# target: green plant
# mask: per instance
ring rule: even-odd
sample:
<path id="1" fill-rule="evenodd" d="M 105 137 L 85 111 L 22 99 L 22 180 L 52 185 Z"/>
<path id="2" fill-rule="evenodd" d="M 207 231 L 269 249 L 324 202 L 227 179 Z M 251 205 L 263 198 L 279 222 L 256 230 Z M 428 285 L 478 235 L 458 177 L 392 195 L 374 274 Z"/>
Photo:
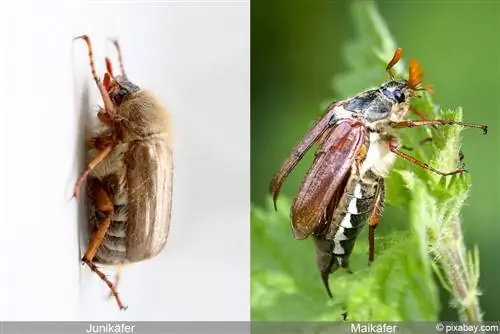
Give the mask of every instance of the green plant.
<path id="1" fill-rule="evenodd" d="M 366 231 L 359 236 L 351 262 L 356 271 L 351 275 L 338 271 L 330 278 L 335 300 L 328 302 L 315 265 L 312 241 L 294 241 L 289 224 L 290 200 L 282 197 L 278 203 L 278 209 L 275 213 L 269 200 L 266 208 L 251 206 L 252 240 L 252 319 L 257 320 L 339 320 L 343 307 L 347 305 L 350 320 L 392 321 L 407 320 L 438 320 L 439 304 L 438 291 L 433 272 L 444 288 L 450 292 L 462 320 L 482 320 L 477 298 L 478 264 L 477 251 L 471 255 L 466 252 L 461 233 L 460 210 L 467 196 L 471 181 L 470 175 L 442 177 L 399 159 L 387 181 L 387 204 L 404 209 L 410 225 L 403 231 L 393 230 L 377 239 L 377 254 L 374 264 L 368 269 Z M 348 71 L 335 77 L 334 88 L 338 95 L 345 98 L 367 89 L 367 85 L 379 85 L 384 79 L 384 67 L 397 47 L 386 26 L 372 2 L 362 1 L 353 3 L 353 16 L 358 28 L 358 35 L 355 41 L 344 46 L 344 50 Z M 423 137 L 432 135 L 435 142 L 411 152 L 417 159 L 430 162 L 431 166 L 446 171 L 454 169 L 458 165 L 461 127 L 426 128 L 405 129 L 400 131 L 403 141 L 412 147 Z M 462 120 L 461 110 L 440 111 L 433 103 L 428 93 L 421 98 L 414 105 L 430 118 Z M 403 77 L 407 76 L 407 67 L 402 62 L 395 67 L 396 76 Z"/>

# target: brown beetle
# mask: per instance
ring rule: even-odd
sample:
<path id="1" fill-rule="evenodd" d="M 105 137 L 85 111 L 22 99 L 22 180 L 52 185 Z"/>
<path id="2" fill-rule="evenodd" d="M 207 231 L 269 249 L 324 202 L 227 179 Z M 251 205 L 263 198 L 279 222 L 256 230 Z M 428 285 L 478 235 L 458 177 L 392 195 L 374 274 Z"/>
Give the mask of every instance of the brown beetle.
<path id="1" fill-rule="evenodd" d="M 86 191 L 90 226 L 92 234 L 87 251 L 81 260 L 107 284 L 121 309 L 126 309 L 119 297 L 116 288 L 98 268 L 96 264 L 117 265 L 138 262 L 155 256 L 163 249 L 166 243 L 170 227 L 173 173 L 172 122 L 170 115 L 158 99 L 128 80 L 124 70 L 120 46 L 117 41 L 113 41 L 117 49 L 121 71 L 121 75 L 114 75 L 110 60 L 106 58 L 106 72 L 102 81 L 98 78 L 94 65 L 92 46 L 88 36 L 84 35 L 74 38 L 84 40 L 88 47 L 91 71 L 103 101 L 103 107 L 99 110 L 97 115 L 102 127 L 90 140 L 90 146 L 88 152 L 88 165 L 75 183 L 73 196 L 77 198 L 82 181 L 87 180 Z"/>
<path id="2" fill-rule="evenodd" d="M 271 181 L 270 190 L 273 197 L 275 208 L 280 189 L 285 179 L 305 154 L 315 143 L 319 144 L 312 166 L 305 177 L 293 201 L 291 211 L 291 225 L 296 239 L 304 239 L 310 236 L 314 238 L 317 256 L 317 265 L 329 297 L 333 297 L 328 282 L 329 275 L 340 267 L 349 269 L 348 262 L 358 234 L 368 219 L 369 223 L 369 264 L 374 260 L 374 231 L 379 221 L 384 201 L 384 190 L 385 180 L 397 156 L 444 176 L 464 173 L 464 168 L 445 173 L 435 169 L 400 150 L 402 148 L 395 129 L 419 126 L 458 125 L 483 129 L 484 133 L 488 132 L 486 126 L 445 120 L 429 120 L 417 110 L 410 106 L 410 101 L 420 91 L 430 91 L 429 87 L 422 87 L 423 75 L 421 65 L 415 60 L 410 61 L 408 80 L 396 80 L 393 75 L 391 69 L 402 57 L 402 49 L 398 48 L 386 68 L 391 80 L 377 88 L 368 90 L 348 99 L 332 103 L 321 117 L 308 131 Z M 418 121 L 406 121 L 409 111 L 413 112 L 422 119 Z"/>

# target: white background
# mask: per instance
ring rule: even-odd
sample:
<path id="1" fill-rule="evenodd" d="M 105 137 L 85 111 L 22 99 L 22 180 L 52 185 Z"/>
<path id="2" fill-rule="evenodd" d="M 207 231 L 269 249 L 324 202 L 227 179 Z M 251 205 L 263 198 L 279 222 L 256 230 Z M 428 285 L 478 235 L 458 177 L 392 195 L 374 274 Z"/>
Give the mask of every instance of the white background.
<path id="1" fill-rule="evenodd" d="M 76 1 L 3 1 L 1 7 L 2 40 L 0 46 L 2 65 L 0 95 L 2 142 L 0 146 L 0 197 L 0 320 L 248 320 L 250 316 L 249 158 L 250 98 L 249 2 L 217 2 L 191 1 L 80 3 Z M 169 240 L 163 252 L 155 259 L 124 267 L 119 288 L 123 301 L 130 307 L 127 311 L 119 311 L 114 300 L 107 299 L 108 289 L 98 277 L 80 264 L 81 253 L 78 239 L 83 221 L 78 222 L 78 204 L 70 198 L 73 184 L 81 169 L 83 119 L 86 111 L 92 113 L 101 102 L 95 85 L 91 80 L 85 44 L 82 40 L 73 42 L 72 37 L 88 33 L 94 45 L 94 54 L 99 75 L 104 74 L 104 57 L 109 55 L 114 62 L 115 73 L 119 70 L 114 49 L 105 37 L 118 37 L 122 45 L 125 67 L 131 81 L 156 93 L 168 107 L 175 120 L 175 158 L 173 216 Z"/>

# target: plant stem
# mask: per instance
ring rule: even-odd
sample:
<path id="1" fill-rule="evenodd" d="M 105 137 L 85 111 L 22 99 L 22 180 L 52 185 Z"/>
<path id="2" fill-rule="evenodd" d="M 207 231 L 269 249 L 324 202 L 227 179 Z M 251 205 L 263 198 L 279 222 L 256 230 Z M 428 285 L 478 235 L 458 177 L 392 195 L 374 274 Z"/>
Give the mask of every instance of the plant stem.
<path id="1" fill-rule="evenodd" d="M 445 227 L 444 235 L 448 236 L 442 243 L 439 248 L 439 253 L 438 260 L 448 281 L 450 282 L 453 296 L 459 303 L 459 317 L 460 321 L 482 322 L 482 314 L 479 305 L 477 287 L 478 273 L 474 272 L 474 268 L 469 268 L 466 259 L 466 252 L 459 218 L 456 217 L 450 221 L 450 225 Z"/>

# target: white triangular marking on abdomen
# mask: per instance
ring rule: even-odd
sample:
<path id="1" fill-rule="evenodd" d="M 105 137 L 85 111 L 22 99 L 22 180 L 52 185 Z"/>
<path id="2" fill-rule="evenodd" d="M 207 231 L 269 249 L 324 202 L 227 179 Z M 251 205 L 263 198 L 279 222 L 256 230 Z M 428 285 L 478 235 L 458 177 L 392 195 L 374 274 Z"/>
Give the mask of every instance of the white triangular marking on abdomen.
<path id="1" fill-rule="evenodd" d="M 360 199 L 362 199 L 363 198 L 362 193 L 362 188 L 360 183 L 357 183 L 354 188 L 354 194 L 353 194 L 355 198 Z"/>
<path id="2" fill-rule="evenodd" d="M 357 198 L 352 198 L 349 204 L 348 208 L 348 212 L 352 214 L 358 214 L 357 202 Z"/>
<path id="3" fill-rule="evenodd" d="M 353 228 L 353 226 L 351 220 L 351 215 L 350 213 L 346 213 L 340 224 L 341 227 L 346 228 Z"/>

